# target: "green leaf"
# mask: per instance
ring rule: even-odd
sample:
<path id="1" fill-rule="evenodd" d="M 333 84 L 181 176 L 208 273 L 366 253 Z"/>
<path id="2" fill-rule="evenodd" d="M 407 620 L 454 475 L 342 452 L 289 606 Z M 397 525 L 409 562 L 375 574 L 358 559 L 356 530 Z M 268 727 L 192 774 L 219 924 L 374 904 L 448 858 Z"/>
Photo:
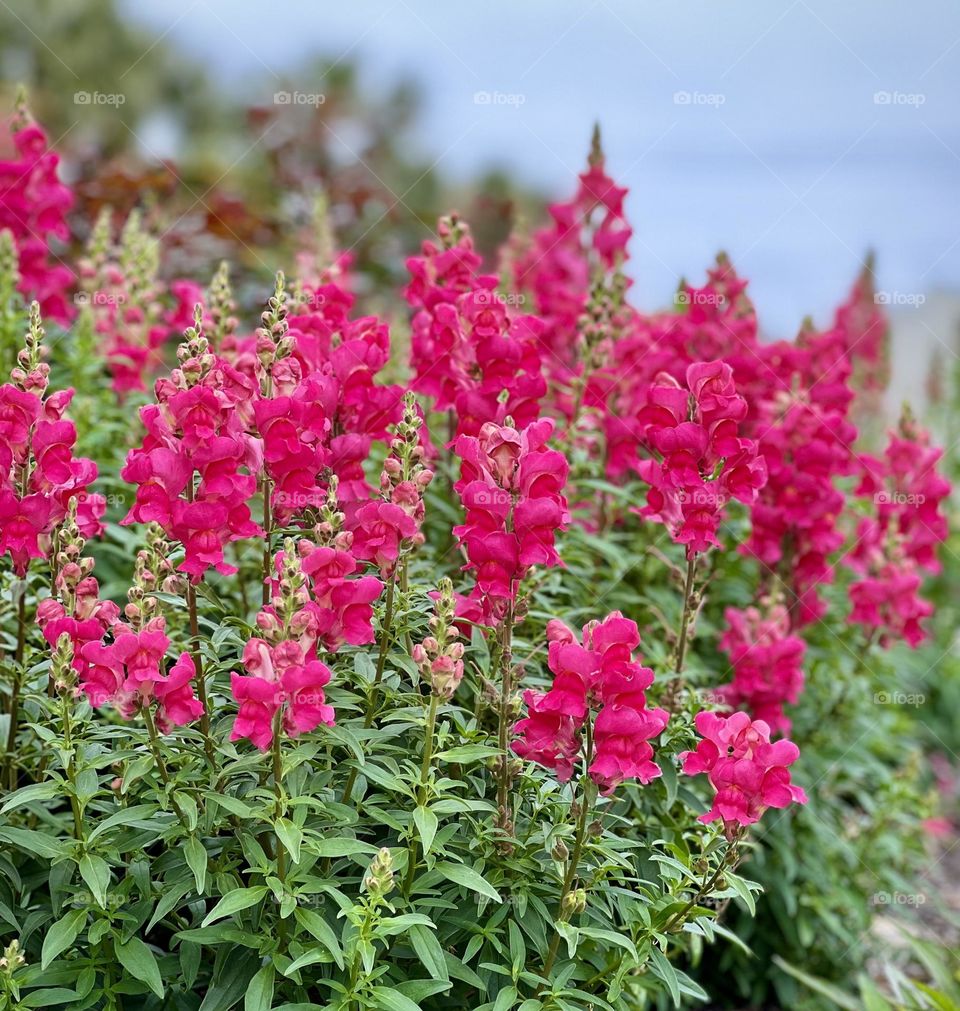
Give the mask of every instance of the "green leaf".
<path id="1" fill-rule="evenodd" d="M 413 947 L 418 957 L 431 976 L 436 979 L 445 981 L 449 980 L 449 975 L 444 957 L 444 952 L 433 930 L 423 925 L 416 924 L 410 927 L 408 933 Z"/>
<path id="2" fill-rule="evenodd" d="M 207 915 L 201 923 L 201 927 L 206 927 L 215 921 L 234 914 L 250 907 L 259 902 L 269 891 L 268 886 L 257 886 L 246 888 L 239 888 L 229 893 L 222 898 Z"/>
<path id="3" fill-rule="evenodd" d="M 775 954 L 772 959 L 777 966 L 813 991 L 822 995 L 838 1007 L 850 1011 L 861 1011 L 861 1002 L 850 994 L 827 982 L 811 975 L 788 963 Z"/>
<path id="4" fill-rule="evenodd" d="M 144 942 L 134 935 L 124 943 L 115 942 L 114 947 L 117 958 L 120 963 L 127 972 L 136 979 L 147 984 L 158 997 L 163 997 L 164 991 L 159 969 L 154 954 Z"/>
<path id="5" fill-rule="evenodd" d="M 28 1008 L 62 1006 L 80 999 L 80 994 L 76 991 L 63 988 L 36 989 L 24 996 L 20 1001 L 18 1006 Z"/>
<path id="6" fill-rule="evenodd" d="M 468 744 L 447 749 L 436 754 L 434 759 L 457 764 L 466 764 L 478 761 L 483 761 L 501 754 L 497 748 L 479 744 Z"/>
<path id="7" fill-rule="evenodd" d="M 197 894 L 204 895 L 208 862 L 208 856 L 205 848 L 195 836 L 190 836 L 187 840 L 184 848 L 186 862 L 194 876 Z"/>
<path id="8" fill-rule="evenodd" d="M 755 916 L 756 910 L 755 900 L 745 880 L 733 874 L 728 874 L 726 877 L 727 886 L 734 891 L 742 900 L 746 906 L 751 916 Z"/>
<path id="9" fill-rule="evenodd" d="M 423 1011 L 419 1005 L 395 989 L 387 987 L 373 987 L 372 994 L 375 1002 L 374 1006 L 385 1011 Z"/>
<path id="10" fill-rule="evenodd" d="M 272 1005 L 274 990 L 275 971 L 273 964 L 266 964 L 254 976 L 249 985 L 244 1000 L 244 1011 L 269 1011 Z"/>
<path id="11" fill-rule="evenodd" d="M 48 930 L 42 944 L 41 961 L 41 969 L 45 970 L 54 959 L 72 945 L 86 921 L 87 911 L 84 909 L 71 911 L 62 918 Z"/>
<path id="12" fill-rule="evenodd" d="M 431 811 L 424 807 L 416 807 L 413 813 L 413 819 L 419 832 L 424 854 L 428 854 L 432 846 L 439 824 L 437 816 Z"/>
<path id="13" fill-rule="evenodd" d="M 49 800 L 58 795 L 61 789 L 60 784 L 53 782 L 32 784 L 19 789 L 12 793 L 0 809 L 0 815 L 14 808 L 36 801 Z"/>
<path id="14" fill-rule="evenodd" d="M 117 812 L 98 824 L 87 837 L 88 844 L 113 827 L 125 825 L 142 823 L 140 827 L 157 828 L 156 819 L 159 814 L 153 805 L 144 804 L 126 808 Z"/>
<path id="15" fill-rule="evenodd" d="M 649 949 L 653 972 L 667 985 L 675 1005 L 680 1006 L 680 990 L 678 977 L 675 968 L 661 951 L 655 945 Z"/>
<path id="16" fill-rule="evenodd" d="M 106 862 L 100 857 L 94 854 L 86 854 L 79 860 L 79 869 L 81 875 L 97 902 L 102 908 L 106 908 L 106 900 L 110 879 L 110 870 Z"/>
<path id="17" fill-rule="evenodd" d="M 255 816 L 254 809 L 244 802 L 236 798 L 228 795 L 209 792 L 204 794 L 205 799 L 221 807 L 231 814 L 242 818 L 249 819 Z"/>
<path id="18" fill-rule="evenodd" d="M 46 859 L 54 859 L 64 856 L 65 848 L 62 843 L 39 831 L 10 827 L 0 828 L 0 841 L 4 841 L 30 855 L 42 857 Z"/>
<path id="19" fill-rule="evenodd" d="M 321 857 L 327 857 L 332 858 L 359 855 L 371 855 L 376 852 L 376 847 L 358 840 L 344 837 L 345 838 L 330 838 L 321 840 L 315 843 L 311 842 L 309 846 L 310 851 Z"/>
<path id="20" fill-rule="evenodd" d="M 490 898 L 499 903 L 502 899 L 499 893 L 484 877 L 471 867 L 446 861 L 441 861 L 434 868 L 445 878 L 465 888 Z"/>
<path id="21" fill-rule="evenodd" d="M 296 921 L 323 946 L 332 955 L 338 966 L 342 970 L 345 964 L 342 950 L 338 938 L 323 916 L 314 911 L 298 907 L 294 913 Z"/>
<path id="22" fill-rule="evenodd" d="M 294 864 L 299 863 L 300 859 L 300 851 L 303 840 L 303 834 L 300 828 L 287 818 L 280 818 L 275 821 L 274 826 L 277 837 L 290 855 Z"/>

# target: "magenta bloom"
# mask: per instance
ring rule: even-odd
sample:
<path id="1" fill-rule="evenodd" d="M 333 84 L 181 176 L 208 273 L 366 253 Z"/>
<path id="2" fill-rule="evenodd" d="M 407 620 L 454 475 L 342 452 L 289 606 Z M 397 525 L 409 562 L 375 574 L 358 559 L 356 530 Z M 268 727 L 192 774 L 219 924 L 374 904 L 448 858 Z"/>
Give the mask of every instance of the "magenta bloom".
<path id="1" fill-rule="evenodd" d="M 637 463 L 638 474 L 650 485 L 646 507 L 637 511 L 666 525 L 675 541 L 686 546 L 688 557 L 720 544 L 717 535 L 725 507 L 732 498 L 751 504 L 766 481 L 766 468 L 754 442 L 738 435 L 738 423 L 746 416 L 747 402 L 735 392 L 731 367 L 722 361 L 692 363 L 687 369 L 685 386 L 663 372 L 649 389 L 646 402 L 637 418 L 642 442 L 652 456 Z"/>
<path id="2" fill-rule="evenodd" d="M 155 679 L 153 683 L 153 693 L 157 701 L 157 725 L 162 733 L 169 733 L 173 726 L 184 726 L 200 718 L 203 714 L 203 706 L 194 693 L 194 682 L 197 673 L 194 661 L 188 652 L 184 651 L 166 676 Z"/>
<path id="3" fill-rule="evenodd" d="M 782 605 L 775 605 L 763 613 L 752 607 L 742 611 L 730 607 L 724 612 L 729 627 L 720 640 L 720 648 L 727 653 L 734 672 L 732 683 L 718 688 L 715 694 L 722 703 L 733 708 L 746 707 L 753 717 L 767 723 L 773 732 L 789 733 L 791 722 L 784 712 L 784 704 L 796 704 L 804 685 L 803 663 L 806 647 L 802 639 L 790 633 L 789 611 Z"/>
<path id="4" fill-rule="evenodd" d="M 597 711 L 593 727 L 594 752 L 588 773 L 607 796 L 625 779 L 635 779 L 645 784 L 662 774 L 649 741 L 662 733 L 670 716 L 662 709 L 647 709 L 645 691 L 653 681 L 653 672 L 633 660 L 633 652 L 640 642 L 636 624 L 615 611 L 601 622 L 592 622 L 584 627 L 582 644 L 571 629 L 555 619 L 548 624 L 548 666 L 555 676 L 551 688 L 546 693 L 529 690 L 523 695 L 529 714 L 514 726 L 514 752 L 554 771 L 560 783 L 570 779 L 582 749 L 581 731 L 590 711 Z"/>
<path id="5" fill-rule="evenodd" d="M 569 467 L 564 455 L 545 446 L 553 431 L 553 421 L 543 418 L 521 431 L 511 427 L 485 423 L 478 437 L 460 436 L 454 446 L 461 459 L 461 478 L 456 486 L 466 510 L 465 523 L 454 530 L 467 550 L 468 566 L 476 574 L 475 594 L 483 605 L 488 620 L 500 621 L 508 601 L 515 597 L 520 582 L 531 565 L 555 566 L 561 563 L 554 546 L 555 531 L 563 529 L 569 519 L 563 490 Z"/>
<path id="6" fill-rule="evenodd" d="M 722 819 L 728 834 L 734 825 L 755 824 L 767 808 L 784 808 L 793 803 L 807 803 L 807 797 L 802 789 L 791 784 L 788 768 L 799 756 L 799 748 L 785 738 L 771 744 L 769 726 L 761 720 L 752 721 L 746 713 L 736 713 L 726 717 L 707 711 L 696 714 L 695 725 L 702 738 L 695 750 L 681 754 L 683 772 L 689 775 L 706 774 L 716 792 L 712 808 L 698 819 L 704 822 Z"/>

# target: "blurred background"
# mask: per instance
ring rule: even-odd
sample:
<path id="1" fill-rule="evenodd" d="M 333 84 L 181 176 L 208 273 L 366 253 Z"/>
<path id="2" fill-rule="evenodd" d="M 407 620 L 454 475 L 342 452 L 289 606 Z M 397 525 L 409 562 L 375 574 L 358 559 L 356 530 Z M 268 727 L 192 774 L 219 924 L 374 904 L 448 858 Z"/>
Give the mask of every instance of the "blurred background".
<path id="1" fill-rule="evenodd" d="M 667 303 L 681 276 L 699 282 L 718 249 L 725 249 L 745 276 L 769 337 L 792 337 L 807 313 L 823 324 L 844 296 L 869 249 L 876 251 L 879 296 L 888 302 L 894 326 L 892 406 L 923 399 L 928 380 L 956 361 L 960 266 L 960 153 L 960 6 L 951 0 L 917 0 L 913 5 L 747 0 L 723 7 L 696 1 L 659 7 L 622 0 L 537 0 L 438 5 L 416 0 L 332 4 L 293 0 L 267 7 L 251 0 L 5 0 L 0 5 L 0 78 L 29 84 L 33 103 L 85 200 L 95 203 L 125 183 L 131 199 L 152 188 L 175 220 L 169 228 L 187 265 L 202 269 L 224 250 L 207 249 L 211 226 L 231 254 L 267 276 L 281 263 L 259 262 L 308 211 L 282 192 L 322 186 L 332 196 L 334 220 L 367 267 L 392 271 L 452 206 L 472 218 L 484 249 L 491 253 L 513 224 L 539 217 L 543 202 L 569 194 L 584 163 L 593 122 L 600 121 L 611 174 L 628 187 L 636 302 L 648 309 Z"/>

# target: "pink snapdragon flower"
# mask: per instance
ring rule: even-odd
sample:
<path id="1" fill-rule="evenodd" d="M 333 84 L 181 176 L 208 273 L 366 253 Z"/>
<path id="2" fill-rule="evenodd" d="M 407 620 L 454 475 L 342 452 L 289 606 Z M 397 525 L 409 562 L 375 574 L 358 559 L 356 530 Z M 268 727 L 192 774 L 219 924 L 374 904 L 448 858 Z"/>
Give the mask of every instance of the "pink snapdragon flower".
<path id="1" fill-rule="evenodd" d="M 948 535 L 948 524 L 941 507 L 950 492 L 950 483 L 936 471 L 943 452 L 930 446 L 928 433 L 920 427 L 909 413 L 904 414 L 898 431 L 892 433 L 883 458 L 861 457 L 863 468 L 858 494 L 872 498 L 873 514 L 859 521 L 856 543 L 845 560 L 860 577 L 849 587 L 853 607 L 849 620 L 879 633 L 881 645 L 901 638 L 915 649 L 927 636 L 923 621 L 933 613 L 932 604 L 920 597 L 923 570 L 937 572 L 941 567 L 935 551 Z"/>
<path id="2" fill-rule="evenodd" d="M 316 546 L 303 539 L 298 546 L 290 538 L 275 560 L 278 579 L 273 580 L 271 602 L 259 612 L 256 623 L 261 635 L 246 642 L 242 659 L 246 674 L 231 673 L 231 689 L 239 707 L 230 740 L 249 739 L 259 750 L 266 750 L 272 745 L 278 725 L 288 736 L 295 737 L 314 729 L 322 723 L 333 726 L 335 715 L 322 690 L 330 682 L 331 670 L 316 655 L 321 643 L 332 652 L 344 641 L 364 643 L 372 640 L 372 607 L 357 600 L 361 594 L 365 601 L 374 587 L 364 580 L 372 580 L 378 596 L 383 584 L 371 577 L 347 578 L 356 564 L 346 551 Z"/>
<path id="3" fill-rule="evenodd" d="M 720 544 L 717 535 L 725 507 L 732 498 L 749 504 L 755 500 L 766 479 L 766 468 L 754 442 L 740 436 L 738 423 L 746 416 L 747 404 L 735 390 L 730 365 L 719 361 L 694 363 L 687 368 L 683 386 L 664 373 L 648 392 L 647 400 L 638 417 L 642 442 L 653 456 L 640 461 L 636 469 L 649 486 L 647 505 L 638 512 L 665 524 L 676 542 L 686 545 L 688 557 Z"/>
<path id="4" fill-rule="evenodd" d="M 461 478 L 455 486 L 466 509 L 466 519 L 454 531 L 467 551 L 467 567 L 477 575 L 474 594 L 483 604 L 486 616 L 499 622 L 509 601 L 516 599 L 519 583 L 532 565 L 556 566 L 561 563 L 554 544 L 555 532 L 564 528 L 569 519 L 564 491 L 569 466 L 564 454 L 546 447 L 554 426 L 551 420 L 541 419 L 522 430 L 487 422 L 476 437 L 460 436 L 454 447 L 461 460 Z"/>
<path id="5" fill-rule="evenodd" d="M 248 381 L 229 364 L 210 352 L 205 337 L 193 329 L 180 349 L 181 366 L 156 384 L 157 403 L 144 406 L 139 413 L 148 433 L 140 446 L 129 453 L 120 477 L 137 486 L 135 501 L 121 524 L 157 522 L 169 538 L 182 544 L 186 555 L 179 568 L 197 583 L 210 567 L 229 575 L 237 570 L 225 561 L 224 546 L 234 541 L 264 534 L 252 519 L 248 502 L 256 490 L 257 474 L 263 466 L 262 445 L 246 431 L 244 420 L 253 391 Z"/>
<path id="6" fill-rule="evenodd" d="M 73 203 L 73 193 L 58 177 L 59 156 L 51 150 L 47 135 L 22 106 L 2 131 L 8 136 L 0 138 L 0 231 L 8 230 L 14 238 L 19 260 L 19 289 L 26 299 L 37 299 L 45 317 L 66 326 L 74 315 L 67 294 L 73 282 L 72 272 L 54 255 L 55 263 L 51 261 L 51 240 L 67 241 L 71 237 L 66 215 Z"/>
<path id="7" fill-rule="evenodd" d="M 640 639 L 636 624 L 615 611 L 601 622 L 592 622 L 584 627 L 582 641 L 559 620 L 548 623 L 548 665 L 555 677 L 548 692 L 527 690 L 524 695 L 528 715 L 513 727 L 516 738 L 512 746 L 515 753 L 554 771 L 560 783 L 570 780 L 582 749 L 582 730 L 593 712 L 593 757 L 586 771 L 607 796 L 625 779 L 635 779 L 645 784 L 662 774 L 649 741 L 660 734 L 666 726 L 670 715 L 662 709 L 647 709 L 645 690 L 653 683 L 653 672 L 632 658 Z"/>
<path id="8" fill-rule="evenodd" d="M 31 308 L 30 330 L 11 375 L 12 382 L 0 386 L 0 554 L 9 553 L 18 576 L 24 576 L 31 561 L 49 554 L 51 533 L 65 519 L 71 499 L 76 501 L 76 517 L 83 535 L 94 536 L 102 531 L 101 519 L 107 506 L 104 498 L 88 491 L 98 474 L 94 461 L 73 455 L 78 433 L 73 423 L 64 414 L 74 393 L 72 389 L 48 393 L 48 366 L 40 361 L 43 330 L 40 324 L 39 307 L 35 301 Z"/>
<path id="9" fill-rule="evenodd" d="M 789 733 L 791 724 L 784 712 L 784 704 L 796 704 L 804 685 L 803 664 L 806 646 L 802 639 L 790 633 L 790 621 L 788 609 L 781 604 L 772 604 L 762 611 L 754 606 L 746 609 L 726 608 L 727 629 L 719 641 L 720 649 L 727 653 L 733 670 L 733 681 L 716 689 L 715 695 L 720 703 L 735 709 L 745 707 L 753 717 L 767 723 L 772 732 Z"/>
<path id="10" fill-rule="evenodd" d="M 695 750 L 681 754 L 683 772 L 688 775 L 706 774 L 716 792 L 711 809 L 698 818 L 704 823 L 722 818 L 728 838 L 735 832 L 735 826 L 754 825 L 768 808 L 786 808 L 792 803 L 806 804 L 808 798 L 800 787 L 792 785 L 788 767 L 799 758 L 799 749 L 786 738 L 770 743 L 770 727 L 762 720 L 752 721 L 746 713 L 738 712 L 726 717 L 704 710 L 695 717 L 696 728 L 702 739 Z"/>

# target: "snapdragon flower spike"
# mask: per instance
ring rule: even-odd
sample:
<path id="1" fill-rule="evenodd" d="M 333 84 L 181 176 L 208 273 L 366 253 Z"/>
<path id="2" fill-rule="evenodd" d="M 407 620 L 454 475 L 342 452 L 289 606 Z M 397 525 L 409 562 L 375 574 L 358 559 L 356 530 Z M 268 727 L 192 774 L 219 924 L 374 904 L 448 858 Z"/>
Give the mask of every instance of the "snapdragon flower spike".
<path id="1" fill-rule="evenodd" d="M 133 210 L 125 223 L 118 242 L 113 241 L 110 208 L 103 208 L 93 230 L 86 254 L 78 264 L 82 291 L 75 297 L 84 312 L 89 313 L 94 332 L 100 339 L 112 378 L 113 389 L 120 394 L 146 389 L 146 377 L 157 372 L 162 363 L 159 349 L 173 332 L 181 332 L 192 324 L 194 306 L 202 293 L 193 282 L 182 280 L 165 285 L 158 280 L 159 241 L 142 227 L 140 214 Z"/>
<path id="2" fill-rule="evenodd" d="M 81 684 L 85 681 L 86 664 L 82 655 L 82 647 L 88 643 L 100 642 L 111 627 L 120 620 L 120 609 L 114 602 L 100 599 L 98 582 L 93 575 L 94 559 L 82 555 L 85 542 L 77 517 L 77 502 L 75 498 L 70 501 L 66 517 L 57 532 L 55 553 L 52 560 L 54 575 L 52 596 L 38 602 L 36 614 L 37 622 L 44 638 L 51 648 L 55 647 L 64 635 L 68 636 L 71 644 L 71 662 Z"/>
<path id="3" fill-rule="evenodd" d="M 198 583 L 209 568 L 228 575 L 237 570 L 225 561 L 223 550 L 227 543 L 264 534 L 252 519 L 248 502 L 256 490 L 257 476 L 262 466 L 262 444 L 246 431 L 244 420 L 249 416 L 253 391 L 245 377 L 211 351 L 201 329 L 202 313 L 197 305 L 196 326 L 187 330 L 178 353 L 181 364 L 168 378 L 159 380 L 155 388 L 157 403 L 144 406 L 139 412 L 147 433 L 142 445 L 129 453 L 120 477 L 137 486 L 136 499 L 122 524 L 156 522 L 169 538 L 182 544 L 186 555 L 178 568 Z"/>
<path id="4" fill-rule="evenodd" d="M 292 738 L 315 729 L 320 723 L 334 725 L 334 711 L 326 702 L 323 689 L 330 682 L 331 670 L 315 655 L 324 628 L 311 598 L 311 585 L 303 566 L 301 554 L 292 539 L 288 539 L 276 561 L 278 574 L 271 603 L 259 613 L 257 623 L 262 635 L 248 640 L 242 658 L 247 675 L 231 674 L 231 688 L 239 707 L 230 740 L 249 739 L 259 750 L 268 751 L 279 728 Z"/>
<path id="5" fill-rule="evenodd" d="M 532 292 L 534 309 L 546 324 L 536 337 L 543 350 L 544 369 L 556 380 L 565 386 L 576 366 L 579 322 L 586 308 L 592 280 L 598 271 L 608 271 L 626 261 L 626 247 L 632 232 L 623 212 L 627 189 L 618 186 L 605 170 L 605 160 L 596 129 L 586 171 L 580 175 L 577 192 L 570 201 L 550 205 L 551 224 L 535 233 L 530 247 L 515 258 L 513 264 L 517 289 Z"/>
<path id="6" fill-rule="evenodd" d="M 412 389 L 433 399 L 438 410 L 453 408 L 467 371 L 464 342 L 456 306 L 461 295 L 495 291 L 499 281 L 494 274 L 481 274 L 482 258 L 475 250 L 469 227 L 456 213 L 440 219 L 437 228 L 440 245 L 428 240 L 423 243 L 421 255 L 410 257 L 405 264 L 412 278 L 403 292 L 408 304 L 416 310 L 411 323 L 411 347 Z"/>
<path id="7" fill-rule="evenodd" d="M 442 249 L 425 242 L 424 255 L 407 261 L 413 278 L 405 291 L 409 303 L 419 309 L 412 320 L 411 361 L 414 372 L 412 388 L 433 398 L 438 410 L 454 409 L 457 420 L 456 435 L 476 435 L 484 422 L 502 423 L 509 415 L 521 429 L 539 416 L 539 403 L 548 389 L 542 372 L 540 347 L 543 322 L 535 316 L 511 313 L 509 299 L 497 293 L 497 277 L 479 273 L 480 257 L 474 252 L 468 226 L 454 216 L 441 220 L 437 230 L 445 242 Z"/>
<path id="8" fill-rule="evenodd" d="M 940 507 L 951 491 L 950 483 L 936 471 L 943 452 L 930 446 L 929 435 L 906 410 L 897 431 L 892 432 L 883 458 L 862 457 L 863 473 L 857 494 L 872 497 L 873 515 L 859 521 L 856 542 L 845 561 L 860 577 L 849 587 L 853 607 L 849 620 L 879 633 L 882 645 L 902 638 L 915 648 L 927 637 L 923 622 L 933 611 L 933 605 L 920 597 L 922 570 L 937 572 L 941 568 L 935 551 L 948 535 L 947 520 Z"/>
<path id="9" fill-rule="evenodd" d="M 547 623 L 548 665 L 555 678 L 547 693 L 528 689 L 524 694 L 528 715 L 514 726 L 515 741 L 512 746 L 515 753 L 554 771 L 560 783 L 570 780 L 582 750 L 583 727 L 588 719 L 593 719 L 593 755 L 587 772 L 607 796 L 625 779 L 636 779 L 644 785 L 662 774 L 649 741 L 661 734 L 670 717 L 664 709 L 648 709 L 645 691 L 653 683 L 653 672 L 632 658 L 640 640 L 636 624 L 615 611 L 602 621 L 585 625 L 581 641 L 574 632 L 557 619 Z"/>
<path id="10" fill-rule="evenodd" d="M 345 503 L 368 501 L 371 493 L 363 468 L 375 441 L 388 441 L 389 427 L 401 421 L 402 387 L 377 383 L 377 376 L 390 358 L 389 328 L 375 317 L 349 318 L 354 296 L 334 281 L 315 288 L 302 288 L 291 307 L 281 272 L 260 327 L 252 338 L 225 337 L 220 350 L 260 392 L 255 402 L 253 430 L 263 438 L 266 472 L 270 480 L 272 511 L 281 524 L 320 508 L 325 498 L 330 472 L 338 478 L 340 499 Z"/>
<path id="11" fill-rule="evenodd" d="M 43 334 L 38 303 L 33 302 L 30 312 L 30 326 L 15 369 L 11 373 L 12 382 L 0 386 L 0 555 L 10 553 L 16 574 L 23 577 L 32 559 L 43 558 L 50 552 L 50 536 L 66 515 L 71 499 L 77 502 L 77 521 L 85 537 L 101 533 L 106 499 L 88 491 L 98 472 L 94 461 L 73 455 L 77 434 L 74 424 L 64 416 L 75 391 L 69 389 L 48 394 L 49 366 L 41 361 Z"/>
<path id="12" fill-rule="evenodd" d="M 555 534 L 570 521 L 563 491 L 569 467 L 565 455 L 546 446 L 555 426 L 550 419 L 540 419 L 520 431 L 510 425 L 484 424 L 477 437 L 459 436 L 454 448 L 461 461 L 461 477 L 455 486 L 466 509 L 465 523 L 453 530 L 468 554 L 465 568 L 473 570 L 477 579 L 473 594 L 482 604 L 486 618 L 497 624 L 505 615 L 509 602 L 515 601 L 520 583 L 532 565 L 553 566 L 562 564 L 554 544 Z"/>
<path id="13" fill-rule="evenodd" d="M 746 402 L 736 391 L 730 366 L 721 361 L 696 363 L 688 367 L 683 386 L 664 373 L 650 389 L 647 400 L 638 417 L 642 443 L 653 456 L 640 461 L 636 469 L 649 486 L 646 506 L 635 511 L 665 524 L 675 541 L 686 546 L 688 558 L 720 543 L 717 534 L 726 506 L 732 498 L 751 504 L 766 480 L 766 468 L 753 440 L 740 437 L 738 424 L 746 415 Z"/>
<path id="14" fill-rule="evenodd" d="M 463 677 L 464 668 L 463 657 L 465 650 L 464 644 L 458 640 L 460 634 L 456 626 L 456 597 L 450 579 L 441 580 L 435 598 L 435 612 L 430 619 L 431 634 L 420 643 L 413 646 L 412 657 L 419 667 L 421 677 L 439 699 L 448 700 L 452 698 Z"/>
<path id="15" fill-rule="evenodd" d="M 433 477 L 433 472 L 423 464 L 425 454 L 420 438 L 422 420 L 413 393 L 408 391 L 404 398 L 404 415 L 397 427 L 381 475 L 380 498 L 361 505 L 352 512 L 349 525 L 353 535 L 352 550 L 355 557 L 376 563 L 385 580 L 393 576 L 402 554 L 423 543 L 421 528 L 425 514 L 423 496 Z"/>
<path id="16" fill-rule="evenodd" d="M 695 750 L 681 753 L 682 769 L 686 775 L 706 774 L 716 793 L 710 810 L 697 819 L 705 823 L 721 819 L 729 839 L 736 833 L 737 827 L 755 824 L 769 808 L 783 809 L 794 803 L 805 804 L 808 798 L 801 788 L 792 784 L 789 769 L 799 756 L 799 748 L 786 738 L 770 743 L 770 727 L 763 720 L 753 720 L 745 713 L 739 712 L 726 716 L 703 710 L 695 718 L 695 726 L 702 739 Z"/>
<path id="17" fill-rule="evenodd" d="M 62 602 L 42 601 L 44 633 L 49 642 L 54 635 L 68 633 L 72 643 L 79 688 L 93 707 L 112 705 L 125 720 L 155 705 L 155 724 L 164 735 L 203 716 L 203 706 L 194 693 L 196 671 L 192 657 L 184 651 L 165 674 L 165 657 L 171 643 L 154 592 L 177 590 L 177 580 L 166 557 L 170 547 L 154 527 L 148 534 L 148 546 L 137 553 L 134 576 L 122 617 L 113 602 L 97 600 L 97 581 L 88 575 L 75 585 L 75 572 L 88 574 L 93 565 L 91 560 L 78 557 L 84 541 L 68 522 L 60 533 L 61 552 L 57 583 L 61 598 L 81 620 L 71 624 Z"/>
<path id="18" fill-rule="evenodd" d="M 789 734 L 791 722 L 784 712 L 784 705 L 797 703 L 804 684 L 803 664 L 806 644 L 800 637 L 790 634 L 790 615 L 785 605 L 773 603 L 762 609 L 754 607 L 743 609 L 727 608 L 725 612 L 727 628 L 720 640 L 720 649 L 727 653 L 733 672 L 732 683 L 718 687 L 714 694 L 720 703 L 733 709 L 746 708 L 754 718 L 764 721 L 774 733 Z"/>
<path id="19" fill-rule="evenodd" d="M 37 299 L 45 317 L 66 325 L 74 316 L 67 295 L 74 280 L 71 271 L 59 261 L 51 263 L 51 240 L 67 241 L 71 237 L 66 215 L 73 203 L 73 193 L 58 177 L 59 156 L 51 150 L 46 133 L 31 117 L 21 96 L 15 116 L 5 125 L 5 137 L 0 138 L 0 231 L 9 231 L 15 241 L 19 260 L 19 289 L 26 299 Z"/>

